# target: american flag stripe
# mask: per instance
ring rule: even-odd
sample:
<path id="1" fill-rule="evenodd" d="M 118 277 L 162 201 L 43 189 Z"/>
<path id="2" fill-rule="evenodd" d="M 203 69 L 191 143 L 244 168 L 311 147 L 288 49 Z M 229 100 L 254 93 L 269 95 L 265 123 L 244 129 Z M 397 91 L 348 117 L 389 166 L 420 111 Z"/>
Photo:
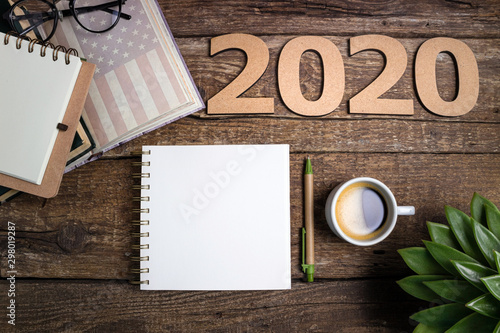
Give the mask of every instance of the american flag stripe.
<path id="1" fill-rule="evenodd" d="M 141 124 L 146 122 L 149 120 L 137 94 L 129 74 L 124 66 L 121 66 L 114 71 L 120 84 L 122 90 L 127 93 L 124 94 L 129 105 L 131 110 L 132 108 L 136 123 Z"/>
<path id="2" fill-rule="evenodd" d="M 176 99 L 180 105 L 186 103 L 187 99 L 186 95 L 178 81 L 176 77 L 173 69 L 171 65 L 166 56 L 165 52 L 157 52 L 157 54 L 159 61 L 162 65 L 167 75 L 168 79 L 163 82 L 165 85 L 164 91 L 168 88 L 169 97 L 173 90 L 175 93 Z"/>
<path id="3" fill-rule="evenodd" d="M 157 76 L 159 85 L 164 95 L 169 102 L 170 105 L 174 107 L 180 105 L 179 98 L 176 93 L 170 79 L 169 80 L 168 69 L 169 65 L 168 62 L 163 63 L 158 55 L 159 52 L 148 52 L 147 59 L 151 67 L 151 69 Z"/>
<path id="4" fill-rule="evenodd" d="M 86 112 L 82 113 L 82 118 L 83 116 L 85 122 L 88 126 L 87 127 L 95 141 L 97 141 L 96 144 L 100 144 L 102 142 L 109 142 L 106 131 L 104 130 L 102 122 L 99 121 L 99 117 L 97 113 L 96 109 L 91 99 L 92 98 L 87 98 L 85 102 L 84 108 Z"/>
<path id="5" fill-rule="evenodd" d="M 159 81 L 157 75 L 162 73 L 155 72 L 152 67 L 147 55 L 145 54 L 140 56 L 136 59 L 138 67 L 141 72 L 147 86 L 150 92 L 157 109 L 161 112 L 165 109 L 172 109 L 164 94 L 161 88 L 162 86 Z"/>
<path id="6" fill-rule="evenodd" d="M 113 123 L 107 112 L 97 112 L 97 110 L 106 110 L 106 107 L 97 87 L 95 80 L 90 84 L 89 95 L 86 100 L 90 100 L 94 103 L 96 112 L 96 117 L 92 117 L 88 114 L 92 127 L 94 127 L 94 132 L 97 132 L 98 128 L 93 126 L 97 123 L 101 123 L 103 129 L 107 139 L 104 141 L 99 140 L 99 145 L 102 146 L 112 138 L 118 136 L 113 125 Z M 85 113 L 87 113 L 87 109 L 85 107 Z"/>
<path id="7" fill-rule="evenodd" d="M 129 74 L 135 90 L 139 98 L 139 101 L 142 105 L 149 119 L 156 118 L 159 114 L 158 109 L 157 109 L 147 85 L 138 65 L 136 61 L 132 61 L 125 64 L 125 67 Z"/>
<path id="8" fill-rule="evenodd" d="M 99 94 L 103 101 L 106 107 L 109 117 L 118 136 L 119 136 L 127 132 L 127 127 L 121 115 L 117 104 L 113 96 L 112 91 L 105 76 L 102 76 L 95 79 L 96 87 L 97 85 L 98 90 L 97 94 Z M 91 95 L 91 98 L 95 97 Z"/>
<path id="9" fill-rule="evenodd" d="M 133 115 L 131 108 L 129 104 L 125 93 L 120 84 L 119 80 L 116 75 L 115 71 L 111 71 L 105 75 L 108 85 L 116 103 L 119 111 L 124 122 L 126 127 L 127 131 L 137 127 L 137 123 Z"/>

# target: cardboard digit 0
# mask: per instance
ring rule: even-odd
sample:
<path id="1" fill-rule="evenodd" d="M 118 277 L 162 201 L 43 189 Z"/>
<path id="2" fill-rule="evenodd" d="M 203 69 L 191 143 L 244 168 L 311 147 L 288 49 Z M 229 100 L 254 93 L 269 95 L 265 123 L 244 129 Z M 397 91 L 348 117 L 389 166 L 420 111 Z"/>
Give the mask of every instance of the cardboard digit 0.
<path id="1" fill-rule="evenodd" d="M 264 73 L 267 68 L 269 61 L 269 51 L 265 43 L 259 38 L 255 36 L 246 34 L 229 34 L 216 37 L 211 39 L 211 46 L 210 55 L 212 56 L 222 51 L 233 49 L 239 49 L 246 53 L 247 59 L 247 64 L 239 75 L 221 91 L 210 99 L 207 103 L 207 114 L 227 114 L 250 113 L 274 113 L 274 98 L 237 98 L 252 86 Z"/>
<path id="2" fill-rule="evenodd" d="M 345 82 L 345 76 L 343 60 L 339 50 L 332 42 L 322 37 L 316 36 L 305 36 L 292 39 L 284 46 L 279 57 L 278 70 L 278 82 L 280 94 L 287 107 L 294 112 L 306 116 L 323 116 L 335 110 L 340 103 L 344 94 Z M 309 50 L 313 50 L 317 52 L 322 59 L 323 67 L 323 92 L 319 99 L 312 101 L 305 99 L 301 91 L 300 84 L 300 63 L 302 54 Z"/>
<path id="3" fill-rule="evenodd" d="M 426 40 L 420 47 L 416 55 L 415 68 L 415 77 L 417 93 L 422 103 L 429 111 L 442 116 L 460 116 L 469 112 L 476 104 L 479 94 L 479 75 L 477 63 L 474 55 L 470 48 L 464 43 L 458 40 L 450 38 L 439 37 Z M 455 60 L 458 71 L 458 94 L 454 101 L 445 101 L 440 97 L 437 86 L 435 65 L 437 57 L 440 52 L 449 52 Z"/>
<path id="4" fill-rule="evenodd" d="M 350 113 L 379 114 L 410 115 L 414 114 L 413 99 L 380 99 L 378 97 L 395 85 L 405 72 L 407 65 L 407 53 L 403 45 L 397 40 L 393 38 L 381 35 L 364 35 L 350 38 L 350 56 L 365 50 L 374 50 L 379 51 L 385 56 L 386 62 L 384 69 L 376 79 L 362 91 L 350 99 L 349 104 Z"/>

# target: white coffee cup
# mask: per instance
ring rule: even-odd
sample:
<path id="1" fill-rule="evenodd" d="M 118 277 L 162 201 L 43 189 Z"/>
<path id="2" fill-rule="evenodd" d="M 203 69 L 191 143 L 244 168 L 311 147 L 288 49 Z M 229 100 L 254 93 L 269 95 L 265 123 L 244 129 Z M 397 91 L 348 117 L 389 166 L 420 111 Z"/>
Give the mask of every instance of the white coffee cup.
<path id="1" fill-rule="evenodd" d="M 395 198 L 393 194 L 387 186 L 378 180 L 367 177 L 358 177 L 340 184 L 332 190 L 326 202 L 325 208 L 326 218 L 329 226 L 334 233 L 339 237 L 350 243 L 361 246 L 366 246 L 373 245 L 382 241 L 390 234 L 395 227 L 398 215 L 415 215 L 415 208 L 412 206 L 397 206 Z M 375 235 L 367 239 L 357 239 L 350 236 L 339 226 L 336 214 L 336 207 L 340 196 L 343 191 L 350 186 L 358 183 L 367 185 L 379 194 L 385 203 L 385 220 L 377 231 Z"/>

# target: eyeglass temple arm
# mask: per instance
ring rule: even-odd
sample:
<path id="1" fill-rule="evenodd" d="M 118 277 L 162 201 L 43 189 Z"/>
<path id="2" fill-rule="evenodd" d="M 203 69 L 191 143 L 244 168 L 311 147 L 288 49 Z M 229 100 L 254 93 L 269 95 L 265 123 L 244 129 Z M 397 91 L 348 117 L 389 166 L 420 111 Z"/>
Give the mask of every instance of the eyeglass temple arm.
<path id="1" fill-rule="evenodd" d="M 12 17 L 12 21 L 30 20 L 34 18 L 42 19 L 45 22 L 47 18 L 54 19 L 54 14 L 49 12 L 43 13 L 38 13 L 19 15 Z M 94 11 L 102 10 L 115 15 L 119 12 L 108 8 L 99 8 L 95 9 L 94 7 L 99 7 L 97 6 L 92 6 L 90 7 L 83 7 L 79 8 L 79 12 L 83 9 L 92 8 L 89 10 L 81 11 L 85 13 Z M 70 9 L 66 9 L 59 12 L 64 17 L 72 16 Z M 124 13 L 120 13 L 120 17 L 127 20 L 131 19 L 130 15 Z M 2 15 L 3 19 L 8 20 L 9 18 L 9 12 L 7 12 Z"/>
<path id="2" fill-rule="evenodd" d="M 19 31 L 19 35 L 21 35 L 21 36 L 26 34 L 30 32 L 39 26 L 44 23 L 43 21 L 35 24 L 30 25 L 27 29 L 26 29 L 20 32 Z"/>
<path id="3" fill-rule="evenodd" d="M 45 20 L 45 19 L 50 18 L 51 20 L 54 19 L 55 14 L 48 12 L 44 12 L 46 13 L 36 13 L 20 15 L 16 15 L 11 19 L 14 21 L 29 20 L 35 18 L 41 18 Z M 9 12 L 5 12 L 2 17 L 7 20 L 9 20 L 10 16 L 9 17 Z"/>
<path id="4" fill-rule="evenodd" d="M 107 8 L 102 8 L 104 9 L 100 9 L 85 11 L 85 13 L 100 10 L 104 11 L 111 14 L 116 15 L 118 14 L 118 11 Z M 72 15 L 69 9 L 65 10 L 63 10 L 59 13 L 61 13 L 63 18 L 64 17 L 72 16 Z M 120 13 L 120 18 L 127 20 L 130 20 L 132 16 L 124 13 Z M 86 7 L 80 7 L 79 10 L 84 9 L 88 7 Z"/>
<path id="5" fill-rule="evenodd" d="M 126 20 L 130 20 L 132 18 L 131 15 L 127 14 L 121 12 L 120 14 L 120 18 L 122 18 Z M 102 10 L 112 14 L 116 15 L 117 11 L 107 8 Z"/>
<path id="6" fill-rule="evenodd" d="M 12 21 L 31 20 L 29 19 L 38 18 L 42 18 L 42 20 L 37 23 L 32 24 L 26 29 L 20 32 L 19 33 L 18 31 L 19 35 L 24 35 L 30 32 L 47 21 L 46 19 L 49 18 L 52 20 L 55 16 L 51 13 L 47 12 L 45 13 L 36 13 L 32 14 L 18 15 L 12 18 L 11 17 Z M 9 12 L 5 12 L 2 16 L 5 20 L 9 20 Z"/>
<path id="7" fill-rule="evenodd" d="M 101 10 L 111 14 L 117 15 L 119 12 L 108 7 L 116 5 L 116 2 L 110 2 L 103 4 L 94 6 L 90 6 L 75 8 L 75 12 L 82 13 L 86 13 Z M 63 10 L 59 13 L 62 13 L 63 17 L 70 16 L 72 15 L 71 11 L 68 9 L 64 10 Z M 127 19 L 125 20 L 129 20 L 131 19 L 131 15 L 130 15 L 120 12 L 120 18 Z"/>

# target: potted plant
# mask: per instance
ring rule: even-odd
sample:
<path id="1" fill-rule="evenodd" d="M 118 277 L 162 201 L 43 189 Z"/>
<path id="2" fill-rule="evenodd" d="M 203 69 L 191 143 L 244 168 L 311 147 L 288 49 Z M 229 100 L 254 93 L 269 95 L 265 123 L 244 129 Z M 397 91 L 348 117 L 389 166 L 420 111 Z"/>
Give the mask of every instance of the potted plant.
<path id="1" fill-rule="evenodd" d="M 417 275 L 409 276 L 397 282 L 403 290 L 415 297 L 438 305 L 413 314 L 410 318 L 420 323 L 413 332 L 500 332 L 500 211 L 492 202 L 474 192 L 471 204 L 471 216 L 449 206 L 444 207 L 449 226 L 439 223 L 427 222 L 431 241 L 423 241 L 425 247 L 410 247 L 398 251 L 405 262 Z"/>

